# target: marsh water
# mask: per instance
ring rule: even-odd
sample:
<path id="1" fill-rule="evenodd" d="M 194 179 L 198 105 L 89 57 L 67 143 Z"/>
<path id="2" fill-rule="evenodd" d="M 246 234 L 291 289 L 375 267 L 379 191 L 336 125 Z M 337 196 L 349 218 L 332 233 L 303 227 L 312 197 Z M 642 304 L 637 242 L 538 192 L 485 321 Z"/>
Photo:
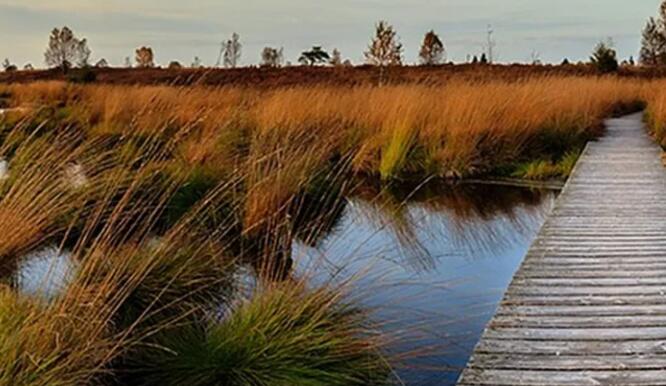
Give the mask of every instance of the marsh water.
<path id="1" fill-rule="evenodd" d="M 532 241 L 549 212 L 556 196 L 557 191 L 473 184 L 454 186 L 436 183 L 409 189 L 375 189 L 371 187 L 356 189 L 331 210 L 332 218 L 311 237 L 294 237 L 291 247 L 295 270 L 299 275 L 307 275 L 314 281 L 350 281 L 349 293 L 352 298 L 373 310 L 373 316 L 396 342 L 388 342 L 390 348 L 404 358 L 396 373 L 406 385 L 441 385 L 454 384 Z M 75 266 L 67 253 L 48 246 L 24 257 L 15 268 L 14 283 L 21 292 L 33 295 L 41 291 L 50 297 L 66 284 Z"/>
<path id="2" fill-rule="evenodd" d="M 441 385 L 454 384 L 467 361 L 485 326 L 490 319 L 531 243 L 553 205 L 557 191 L 486 185 L 461 185 L 454 188 L 435 185 L 401 194 L 364 193 L 349 197 L 339 219 L 330 231 L 314 245 L 295 244 L 293 254 L 301 269 L 313 273 L 318 280 L 327 280 L 332 276 L 342 279 L 357 276 L 350 292 L 365 304 L 376 309 L 375 317 L 385 323 L 384 328 L 401 342 L 392 348 L 406 359 L 397 372 L 403 383 L 411 385 Z"/>

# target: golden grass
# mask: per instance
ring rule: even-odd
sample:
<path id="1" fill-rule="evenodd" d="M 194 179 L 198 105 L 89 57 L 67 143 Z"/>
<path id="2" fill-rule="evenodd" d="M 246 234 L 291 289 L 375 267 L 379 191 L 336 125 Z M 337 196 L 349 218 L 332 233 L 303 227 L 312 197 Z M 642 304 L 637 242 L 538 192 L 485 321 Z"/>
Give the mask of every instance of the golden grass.
<path id="1" fill-rule="evenodd" d="M 188 126 L 175 131 L 172 139 L 163 137 L 168 127 L 142 134 L 143 142 L 135 143 L 106 141 L 103 136 L 81 134 L 80 124 L 69 120 L 51 133 L 43 133 L 40 127 L 33 128 L 28 119 L 6 129 L 3 153 L 9 160 L 10 177 L 3 182 L 0 201 L 0 230 L 4 235 L 0 263 L 20 259 L 21 252 L 49 242 L 54 236 L 75 228 L 77 233 L 71 256 L 77 264 L 73 281 L 51 301 L 29 298 L 5 287 L 0 290 L 0 385 L 75 385 L 98 384 L 106 377 L 117 377 L 125 357 L 149 343 L 150 336 L 174 326 L 206 323 L 212 312 L 223 304 L 233 270 L 232 239 L 223 236 L 234 231 L 234 222 L 224 217 L 212 227 L 200 217 L 231 197 L 231 210 L 242 211 L 244 206 L 234 201 L 235 182 L 221 182 L 190 208 L 184 216 L 157 239 L 155 228 L 172 197 L 182 187 L 192 168 L 178 158 L 173 158 L 170 150 L 179 148 L 180 132 L 190 130 Z M 312 334 L 326 333 L 324 341 L 300 342 L 301 347 L 322 347 L 337 338 L 335 324 L 326 325 L 313 325 Z M 72 164 L 82 164 L 90 183 L 89 187 L 73 184 L 67 171 Z M 301 321 L 300 310 L 280 304 L 273 311 L 280 312 L 286 323 Z M 357 335 L 359 352 L 365 350 L 360 325 L 349 332 Z M 374 350 L 367 361 L 384 360 Z M 322 312 L 331 306 L 336 297 L 320 305 Z M 301 338 L 290 336 L 284 330 L 285 344 Z M 169 161 L 182 165 L 184 170 L 173 170 Z M 260 354 L 265 346 L 259 344 L 250 348 Z M 343 360 L 353 372 L 356 362 Z M 263 365 L 258 357 L 250 367 Z M 304 283 L 292 282 L 295 287 L 304 288 Z M 313 378 L 317 379 L 317 369 L 313 368 Z M 299 300 L 294 292 L 293 304 Z"/>
<path id="2" fill-rule="evenodd" d="M 651 132 L 659 144 L 666 150 L 666 92 L 664 92 L 664 88 L 666 85 L 666 81 L 661 80 L 651 83 L 644 93 L 644 98 L 647 104 L 646 115 L 646 119 Z"/>
<path id="3" fill-rule="evenodd" d="M 26 301 L 7 289 L 0 288 L 0 384 L 61 385 L 93 383 L 113 366 L 115 361 L 163 329 L 201 317 L 219 297 L 206 291 L 226 280 L 232 264 L 250 243 L 260 244 L 258 254 L 270 259 L 287 254 L 293 237 L 291 212 L 305 192 L 337 190 L 323 172 L 343 181 L 350 172 L 382 176 L 383 180 L 430 176 L 467 176 L 489 173 L 503 165 L 543 160 L 528 167 L 527 177 L 569 173 L 576 159 L 571 151 L 599 133 L 601 121 L 619 107 L 647 101 L 651 130 L 662 142 L 666 136 L 666 103 L 662 83 L 603 77 L 545 77 L 515 81 L 451 82 L 442 87 L 421 85 L 291 88 L 262 91 L 238 88 L 78 85 L 54 82 L 0 86 L 0 93 L 9 92 L 12 105 L 30 109 L 0 118 L 1 155 L 10 160 L 10 177 L 0 183 L 0 258 L 7 261 L 57 235 L 77 231 L 73 255 L 80 265 L 73 283 L 51 304 Z M 205 176 L 202 191 L 190 208 L 155 240 L 156 228 L 176 194 L 196 182 L 192 176 Z M 353 359 L 356 346 L 364 356 L 378 349 L 374 334 L 369 346 L 352 336 L 356 327 L 362 335 L 365 318 L 352 318 L 343 332 L 351 342 L 342 349 Z M 67 169 L 79 163 L 91 179 L 91 187 L 79 187 L 67 182 Z M 300 322 L 302 309 L 281 299 L 279 312 L 285 323 Z M 308 286 L 296 281 L 294 289 L 279 288 L 297 301 L 308 297 L 301 292 Z M 323 317 L 342 300 L 331 296 L 313 314 Z M 336 331 L 325 323 L 324 337 L 336 338 Z M 376 366 L 375 357 L 364 368 Z"/>
<path id="4" fill-rule="evenodd" d="M 189 162 L 209 162 L 220 168 L 233 169 L 239 160 L 249 153 L 248 164 L 255 168 L 262 159 L 282 167 L 291 158 L 303 157 L 324 159 L 336 153 L 353 154 L 355 170 L 391 178 L 406 173 L 425 172 L 443 175 L 452 172 L 462 175 L 474 174 L 521 156 L 528 146 L 543 145 L 534 139 L 542 135 L 572 137 L 589 135 L 614 106 L 633 102 L 642 98 L 643 82 L 607 77 L 544 77 L 513 81 L 491 81 L 480 83 L 452 81 L 445 86 L 407 85 L 380 87 L 363 86 L 354 88 L 327 86 L 286 88 L 270 91 L 236 88 L 95 85 L 83 86 L 52 82 L 7 86 L 16 105 L 54 105 L 56 101 L 71 107 L 70 118 L 83 123 L 92 133 L 152 134 L 166 126 L 176 131 L 188 126 L 189 140 L 182 145 L 179 155 Z M 288 154 L 275 154 L 276 147 Z M 306 161 L 293 159 L 296 165 Z"/>
<path id="5" fill-rule="evenodd" d="M 176 161 L 174 168 L 201 167 L 221 179 L 234 175 L 243 175 L 244 226 L 250 232 L 260 232 L 263 223 L 281 221 L 279 213 L 318 170 L 337 159 L 350 159 L 352 172 L 382 176 L 386 180 L 429 176 L 465 177 L 493 172 L 506 166 L 544 159 L 554 162 L 599 133 L 601 121 L 619 105 L 627 105 L 644 98 L 645 90 L 654 88 L 644 81 L 605 77 L 534 77 L 521 80 L 474 82 L 452 80 L 444 86 L 415 85 L 342 87 L 338 86 L 295 87 L 264 91 L 247 88 L 85 85 L 50 82 L 3 86 L 14 106 L 32 106 L 40 111 L 39 118 L 60 120 L 80 128 L 87 136 L 105 138 L 158 137 L 175 144 L 170 155 Z"/>

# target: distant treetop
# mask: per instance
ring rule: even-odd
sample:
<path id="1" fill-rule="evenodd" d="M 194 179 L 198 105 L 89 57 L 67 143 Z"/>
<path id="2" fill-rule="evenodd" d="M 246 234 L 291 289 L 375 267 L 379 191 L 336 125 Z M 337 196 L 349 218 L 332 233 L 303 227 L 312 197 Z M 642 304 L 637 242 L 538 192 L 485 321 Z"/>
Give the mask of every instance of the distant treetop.
<path id="1" fill-rule="evenodd" d="M 640 60 L 641 64 L 650 66 L 661 65 L 666 65 L 666 0 L 661 3 L 659 16 L 656 20 L 654 17 L 649 18 L 642 32 L 642 37 L 640 55 Z"/>
<path id="2" fill-rule="evenodd" d="M 278 49 L 270 47 L 265 47 L 261 54 L 261 67 L 281 67 L 284 62 L 284 52 L 283 48 Z"/>
<path id="3" fill-rule="evenodd" d="M 17 66 L 11 63 L 7 57 L 2 63 L 2 66 L 5 72 L 12 72 L 17 70 L 18 69 Z"/>
<path id="4" fill-rule="evenodd" d="M 102 58 L 97 62 L 95 63 L 95 67 L 98 68 L 105 68 L 109 67 L 109 65 L 106 59 Z"/>
<path id="5" fill-rule="evenodd" d="M 152 48 L 144 46 L 142 46 L 135 51 L 135 58 L 137 67 L 142 68 L 151 68 L 155 66 L 154 59 L 154 54 Z"/>
<path id="6" fill-rule="evenodd" d="M 433 65 L 440 64 L 447 59 L 444 45 L 438 35 L 432 30 L 427 32 L 424 38 L 419 54 L 421 64 L 426 65 Z"/>
<path id="7" fill-rule="evenodd" d="M 301 56 L 299 58 L 299 63 L 312 66 L 313 65 L 327 63 L 330 59 L 330 55 L 324 50 L 323 50 L 321 46 L 313 46 L 310 50 L 302 52 Z"/>
<path id="8" fill-rule="evenodd" d="M 88 61 L 92 51 L 87 47 L 87 41 L 85 38 L 81 39 L 76 38 L 72 30 L 66 26 L 61 29 L 55 28 L 51 32 L 47 49 L 45 53 L 45 61 L 48 66 L 54 68 L 61 68 L 63 72 L 67 72 L 69 68 L 75 66 L 84 67 L 88 65 Z"/>
<path id="9" fill-rule="evenodd" d="M 382 20 L 377 23 L 375 27 L 375 34 L 371 41 L 365 54 L 367 63 L 373 65 L 382 67 L 402 64 L 402 57 L 403 47 L 398 38 L 395 29 L 387 22 Z"/>
<path id="10" fill-rule="evenodd" d="M 616 51 L 613 47 L 613 42 L 609 39 L 608 41 L 603 41 L 597 44 L 590 59 L 591 63 L 602 73 L 608 73 L 617 71 L 619 65 L 617 59 L 617 55 Z"/>
<path id="11" fill-rule="evenodd" d="M 333 66 L 341 66 L 343 65 L 343 61 L 341 53 L 337 48 L 334 48 L 331 54 L 330 61 L 329 59 L 329 64 Z"/>
<path id="12" fill-rule="evenodd" d="M 171 61 L 168 66 L 168 69 L 173 70 L 183 69 L 182 68 L 182 66 L 180 62 L 176 61 Z"/>
<path id="13" fill-rule="evenodd" d="M 233 68 L 237 67 L 240 61 L 242 50 L 242 45 L 240 42 L 240 37 L 238 33 L 233 33 L 230 39 L 222 44 L 222 48 L 220 52 L 220 56 L 216 64 L 216 67 L 219 67 L 221 59 L 223 59 L 224 67 L 227 68 Z"/>

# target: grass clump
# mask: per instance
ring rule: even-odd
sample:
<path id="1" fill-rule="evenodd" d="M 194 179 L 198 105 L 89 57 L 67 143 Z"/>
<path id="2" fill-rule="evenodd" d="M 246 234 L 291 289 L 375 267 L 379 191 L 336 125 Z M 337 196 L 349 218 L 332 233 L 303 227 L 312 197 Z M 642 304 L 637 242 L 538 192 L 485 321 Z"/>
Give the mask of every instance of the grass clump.
<path id="1" fill-rule="evenodd" d="M 568 178 L 573 170 L 577 161 L 582 151 L 576 150 L 568 152 L 557 161 L 547 160 L 538 160 L 524 163 L 518 165 L 511 175 L 512 177 L 533 180 L 564 179 Z"/>
<path id="2" fill-rule="evenodd" d="M 653 103 L 651 103 L 645 113 L 645 119 L 650 133 L 661 147 L 666 151 L 666 106 L 663 105 L 666 101 L 666 97 L 663 97 L 659 94 L 653 94 L 651 98 L 654 98 Z"/>
<path id="3" fill-rule="evenodd" d="M 380 353 L 380 344 L 372 330 L 367 327 L 367 314 L 341 300 L 339 292 L 328 289 L 307 289 L 299 283 L 282 283 L 259 291 L 250 300 L 239 305 L 225 318 L 219 321 L 209 321 L 206 326 L 188 325 L 164 334 L 149 348 L 141 351 L 131 359 L 132 369 L 129 373 L 137 385 L 179 385 L 186 384 L 194 386 L 234 385 L 312 385 L 373 385 L 387 383 L 389 367 Z"/>

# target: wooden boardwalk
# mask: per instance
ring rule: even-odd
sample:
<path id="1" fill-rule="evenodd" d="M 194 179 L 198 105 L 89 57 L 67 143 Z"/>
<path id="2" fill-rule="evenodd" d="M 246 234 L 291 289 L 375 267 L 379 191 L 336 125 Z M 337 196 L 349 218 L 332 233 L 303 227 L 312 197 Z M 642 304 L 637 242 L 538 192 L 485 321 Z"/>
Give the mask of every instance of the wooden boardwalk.
<path id="1" fill-rule="evenodd" d="M 516 275 L 494 317 L 484 333 L 459 381 L 462 385 L 666 385 L 666 171 L 660 159 L 661 151 L 645 132 L 640 113 L 607 121 L 608 132 L 601 140 L 589 144 Z"/>

